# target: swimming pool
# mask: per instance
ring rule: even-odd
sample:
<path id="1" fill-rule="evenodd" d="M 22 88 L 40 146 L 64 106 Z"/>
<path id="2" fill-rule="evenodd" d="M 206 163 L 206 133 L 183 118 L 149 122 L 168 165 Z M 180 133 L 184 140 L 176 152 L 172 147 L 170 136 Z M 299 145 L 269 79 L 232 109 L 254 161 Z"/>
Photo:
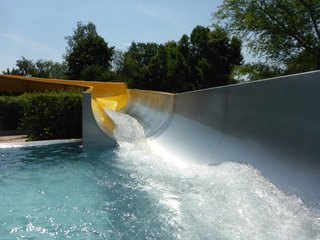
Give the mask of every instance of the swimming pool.
<path id="1" fill-rule="evenodd" d="M 282 193 L 256 170 L 249 165 L 232 162 L 227 162 L 212 166 L 200 164 L 178 164 L 152 152 L 143 134 L 143 130 L 135 120 L 121 114 L 113 117 L 119 123 L 115 133 L 120 146 L 113 149 L 83 149 L 81 145 L 76 143 L 29 147 L 0 149 L 0 239 L 182 239 L 320 239 L 320 210 L 307 208 L 297 197 Z"/>

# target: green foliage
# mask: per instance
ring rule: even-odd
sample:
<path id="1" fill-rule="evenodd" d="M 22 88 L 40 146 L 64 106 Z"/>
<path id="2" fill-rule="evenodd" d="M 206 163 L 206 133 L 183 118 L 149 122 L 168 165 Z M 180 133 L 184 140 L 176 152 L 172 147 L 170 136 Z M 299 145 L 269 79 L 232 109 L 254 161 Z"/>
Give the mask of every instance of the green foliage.
<path id="1" fill-rule="evenodd" d="M 86 67 L 81 71 L 81 76 L 79 77 L 83 80 L 90 81 L 98 81 L 111 82 L 115 82 L 120 81 L 119 77 L 117 73 L 109 70 L 107 70 L 103 67 L 98 65 L 90 65 Z"/>
<path id="2" fill-rule="evenodd" d="M 316 69 L 315 64 L 317 61 L 316 56 L 311 54 L 308 54 L 307 52 L 303 52 L 293 57 L 286 59 L 285 64 L 286 68 L 284 72 L 286 74 L 292 74 L 302 72 L 315 70 Z"/>
<path id="3" fill-rule="evenodd" d="M 320 26 L 319 22 L 320 16 L 320 0 L 241 0 L 224 0 L 222 5 L 218 11 L 214 14 L 215 19 L 225 24 L 227 29 L 232 32 L 237 34 L 248 43 L 248 46 L 256 53 L 260 53 L 264 54 L 272 60 L 283 63 L 289 62 L 297 62 L 301 55 L 308 56 L 304 59 L 309 61 L 306 67 L 301 65 L 299 71 L 304 71 L 314 69 L 320 69 Z M 294 69 L 289 66 L 291 68 L 290 73 Z"/>
<path id="4" fill-rule="evenodd" d="M 22 116 L 22 108 L 18 97 L 12 96 L 0 96 L 0 130 L 17 130 L 19 122 Z"/>
<path id="5" fill-rule="evenodd" d="M 229 76 L 233 67 L 242 63 L 241 46 L 241 42 L 238 38 L 234 37 L 230 39 L 226 31 L 221 28 L 217 28 L 213 30 L 200 26 L 195 27 L 190 36 L 183 35 L 179 42 L 171 41 L 164 44 L 148 43 L 137 43 L 133 42 L 126 53 L 124 53 L 123 58 L 122 67 L 119 73 L 120 78 L 128 83 L 130 88 L 135 88 L 175 92 L 180 92 L 224 85 L 231 83 Z"/>
<path id="6" fill-rule="evenodd" d="M 11 69 L 13 70 L 7 69 L 8 70 L 2 72 L 3 74 L 16 75 L 24 76 L 37 77 L 48 78 L 61 79 L 67 77 L 65 76 L 66 70 L 66 65 L 63 63 L 54 62 L 50 60 L 44 60 L 40 59 L 35 62 L 31 60 L 29 60 L 24 57 L 22 57 L 22 59 L 16 61 L 16 66 L 18 67 Z"/>
<path id="7" fill-rule="evenodd" d="M 45 60 L 40 60 L 42 59 L 35 61 L 36 74 L 32 76 L 37 77 L 48 78 L 61 79 L 66 78 L 66 75 L 67 67 L 65 63 L 61 63 Z"/>
<path id="8" fill-rule="evenodd" d="M 93 23 L 89 23 L 86 25 L 78 21 L 77 27 L 74 31 L 72 36 L 67 36 L 66 38 L 68 46 L 67 51 L 65 58 L 68 68 L 68 79 L 79 79 L 83 76 L 87 78 L 94 77 L 89 80 L 97 80 L 95 77 L 99 79 L 104 72 L 109 70 L 111 66 L 111 62 L 114 52 L 114 47 L 108 47 L 108 45 L 102 37 L 97 34 L 96 27 Z"/>
<path id="9" fill-rule="evenodd" d="M 18 98 L 22 107 L 23 116 L 20 123 L 20 127 L 28 131 L 29 135 L 28 136 L 30 140 L 44 140 L 53 139 L 76 138 L 81 138 L 82 120 L 82 101 L 81 94 L 77 93 L 60 91 L 58 92 L 50 92 L 26 94 L 22 95 Z"/>
<path id="10" fill-rule="evenodd" d="M 97 65 L 90 65 L 85 67 L 84 67 L 80 74 L 80 79 L 88 81 L 94 81 L 92 80 L 98 81 L 102 81 L 103 77 L 103 74 L 105 70 L 105 68 L 101 66 Z"/>
<path id="11" fill-rule="evenodd" d="M 252 64 L 245 64 L 241 66 L 236 66 L 233 70 L 232 74 L 232 78 L 239 82 L 247 81 L 251 81 L 269 78 L 275 77 L 279 76 L 284 75 L 284 70 L 276 66 L 271 66 L 267 64 L 261 63 L 254 63 Z"/>

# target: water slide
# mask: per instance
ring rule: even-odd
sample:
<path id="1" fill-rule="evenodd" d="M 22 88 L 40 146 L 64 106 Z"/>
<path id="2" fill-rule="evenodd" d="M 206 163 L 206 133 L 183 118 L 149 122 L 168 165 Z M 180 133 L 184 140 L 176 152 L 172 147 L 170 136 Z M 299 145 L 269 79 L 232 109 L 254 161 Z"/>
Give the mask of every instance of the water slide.
<path id="1" fill-rule="evenodd" d="M 99 145 L 108 146 L 116 146 L 117 142 L 113 135 L 116 126 L 108 111 L 118 111 L 129 115 L 137 119 L 143 127 L 150 147 L 155 151 L 178 164 L 198 163 L 208 165 L 216 165 L 226 162 L 237 162 L 249 164 L 258 170 L 278 188 L 287 193 L 296 195 L 308 206 L 320 208 L 320 113 L 318 105 L 320 101 L 320 71 L 312 72 L 253 82 L 178 94 L 126 89 L 125 85 L 120 83 L 104 83 L 26 78 L 0 75 L 0 89 L 14 90 L 19 81 L 24 84 L 20 89 L 29 91 L 46 89 L 69 88 L 79 88 L 83 92 L 83 146 L 90 147 Z M 18 81 L 10 88 L 9 81 Z"/>

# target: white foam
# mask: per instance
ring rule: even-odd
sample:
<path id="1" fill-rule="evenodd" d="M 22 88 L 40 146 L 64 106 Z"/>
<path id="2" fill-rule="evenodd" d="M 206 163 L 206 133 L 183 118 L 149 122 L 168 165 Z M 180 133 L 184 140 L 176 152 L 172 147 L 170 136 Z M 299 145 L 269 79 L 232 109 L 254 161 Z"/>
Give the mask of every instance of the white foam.
<path id="1" fill-rule="evenodd" d="M 124 114 L 113 112 L 108 112 L 117 125 L 114 134 L 119 143 L 119 148 L 117 152 L 117 160 L 121 162 L 123 167 L 131 172 L 131 177 L 140 182 L 139 188 L 143 189 L 160 205 L 166 210 L 161 216 L 166 223 L 175 229 L 175 235 L 177 239 L 306 239 L 320 239 L 320 214 L 318 209 L 308 209 L 297 196 L 288 195 L 280 191 L 251 166 L 234 162 L 226 162 L 215 166 L 187 163 L 183 164 L 183 159 L 179 159 L 180 164 L 168 158 L 162 158 L 161 152 L 155 153 L 151 151 L 147 141 L 144 137 L 143 129 L 136 120 Z"/>

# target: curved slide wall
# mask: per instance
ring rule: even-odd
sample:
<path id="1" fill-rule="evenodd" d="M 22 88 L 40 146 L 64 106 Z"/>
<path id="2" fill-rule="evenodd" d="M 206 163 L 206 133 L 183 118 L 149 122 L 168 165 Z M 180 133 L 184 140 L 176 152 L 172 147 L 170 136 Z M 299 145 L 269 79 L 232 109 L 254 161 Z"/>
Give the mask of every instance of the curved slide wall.
<path id="1" fill-rule="evenodd" d="M 206 164 L 218 164 L 225 161 L 235 161 L 252 165 L 280 189 L 298 196 L 304 201 L 311 206 L 319 207 L 320 197 L 320 71 L 265 80 L 174 95 L 164 93 L 135 90 L 130 91 L 128 104 L 121 110 L 138 119 L 144 127 L 150 144 L 153 149 L 165 155 L 170 159 L 187 165 L 188 162 L 196 162 Z"/>

